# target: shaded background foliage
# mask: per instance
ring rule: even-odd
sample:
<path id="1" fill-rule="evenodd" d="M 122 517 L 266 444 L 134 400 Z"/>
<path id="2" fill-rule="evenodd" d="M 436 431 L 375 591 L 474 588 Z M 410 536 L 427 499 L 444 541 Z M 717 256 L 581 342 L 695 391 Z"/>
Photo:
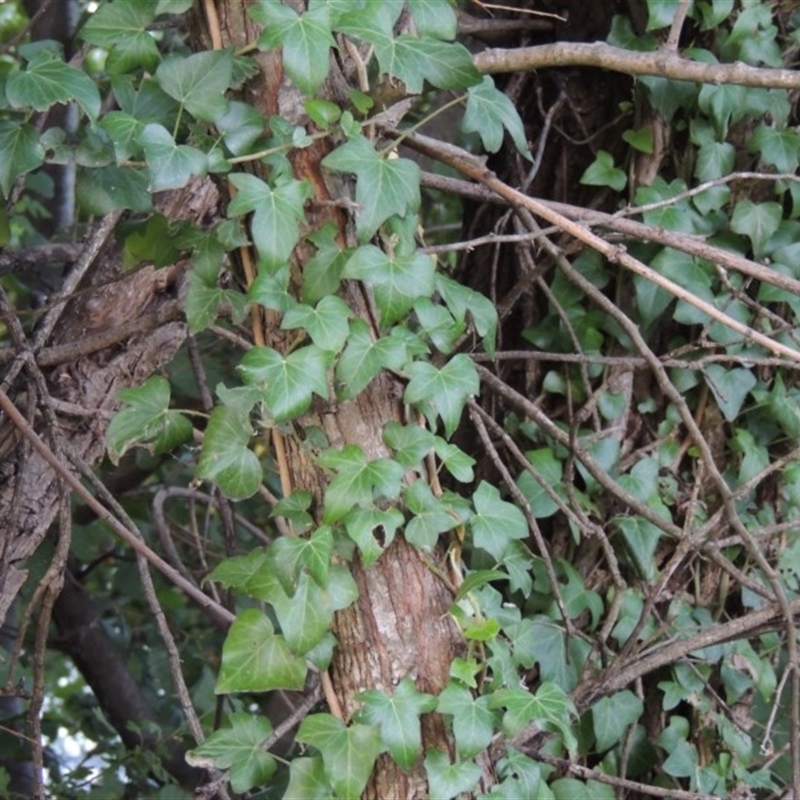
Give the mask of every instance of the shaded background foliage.
<path id="1" fill-rule="evenodd" d="M 352 172 L 359 192 L 385 164 L 338 106 L 365 100 L 331 79 L 323 88 L 304 61 L 292 73 L 285 7 L 265 1 L 248 17 L 242 4 L 169 1 L 153 6 L 124 47 L 118 23 L 85 28 L 75 61 L 108 98 L 100 126 L 31 116 L 46 146 L 39 160 L 77 162 L 79 212 L 58 237 L 80 243 L 97 215 L 118 224 L 99 241 L 92 292 L 79 288 L 50 344 L 72 345 L 129 319 L 153 318 L 92 353 L 41 351 L 42 382 L 9 379 L 3 388 L 66 464 L 98 461 L 107 507 L 176 571 L 151 594 L 133 551 L 81 502 L 58 504 L 58 487 L 22 495 L 26 450 L 3 418 L 4 602 L 9 606 L 22 579 L 21 601 L 3 629 L 8 669 L 3 737 L 6 789 L 30 797 L 36 768 L 48 767 L 47 793 L 65 797 L 187 797 L 199 785 L 206 796 L 320 796 L 360 794 L 381 751 L 368 791 L 380 797 L 379 776 L 413 776 L 435 797 L 781 796 L 800 781 L 795 615 L 798 611 L 798 391 L 796 387 L 797 91 L 641 77 L 585 66 L 552 66 L 494 77 L 517 111 L 531 155 L 521 152 L 518 122 L 495 111 L 478 131 L 455 134 L 461 107 L 436 115 L 456 92 L 473 91 L 481 76 L 446 77 L 377 124 L 379 148 L 402 136 L 401 156 L 422 164 L 423 207 L 353 218 Z M 778 69 L 796 60 L 798 13 L 790 2 L 591 2 L 555 0 L 500 7 L 478 2 L 459 5 L 459 38 L 476 58 L 490 48 L 605 41 L 623 50 L 676 52 L 701 60 Z M 347 627 L 352 581 L 343 563 L 356 575 L 364 615 L 376 570 L 438 610 L 454 603 L 438 632 L 450 680 L 444 688 L 424 673 L 354 690 L 346 685 L 349 646 L 380 647 L 380 636 Z M 366 319 L 386 349 L 383 376 L 364 405 L 364 448 L 388 421 L 383 454 L 328 446 L 324 418 L 339 413 L 356 372 L 338 371 L 340 406 L 323 377 L 332 368 L 315 349 L 296 349 L 280 364 L 309 383 L 261 400 L 288 439 L 293 487 L 282 454 L 249 423 L 254 385 L 274 384 L 276 352 L 342 332 L 338 350 L 366 336 Z M 7 253 L 40 243 L 51 185 L 43 171 L 9 167 L 9 130 L 22 113 L 9 88 L 33 52 L 17 47 L 29 33 L 22 8 L 3 3 L 6 100 L 0 168 L 7 201 L 3 235 Z M 37 324 L 41 289 L 42 251 L 2 278 L 7 372 Z M 342 16 L 336 78 L 358 80 L 349 58 L 366 60 L 361 90 L 401 101 L 363 44 L 375 32 Z M 212 109 L 159 65 L 166 56 L 188 59 L 192 48 L 215 60 L 212 75 L 239 105 Z M 487 182 L 495 177 L 602 235 L 612 246 L 603 256 L 562 223 L 542 232 L 528 208 Z M 717 310 L 786 349 L 765 347 L 627 267 L 630 255 Z M 271 78 L 279 73 L 278 45 L 293 82 L 320 100 L 298 130 Z M 392 251 L 417 260 L 399 300 L 382 289 L 380 273 Z M 267 326 L 244 321 L 247 236 L 258 246 L 259 277 L 246 300 L 262 308 Z M 208 51 L 220 29 L 239 48 L 263 26 L 267 29 L 253 62 Z M 500 320 L 494 344 L 486 301 L 426 277 L 433 254 L 440 272 L 488 297 Z M 412 4 L 393 33 L 443 42 L 424 30 L 425 3 Z M 270 238 L 257 197 L 256 174 L 285 212 Z M 258 634 L 274 660 L 256 665 L 233 654 L 236 643 Z M 329 690 L 304 663 L 326 670 L 331 644 L 328 614 L 340 641 Z M 127 131 L 116 106 L 164 130 Z M 316 164 L 325 156 L 331 197 L 322 202 Z M 153 595 L 174 633 L 174 652 L 157 623 Z M 61 450 L 48 407 L 80 456 Z M 96 409 L 94 427 L 68 416 L 78 405 Z M 490 173 L 447 143 L 488 155 Z M 26 544 L 19 532 L 40 514 L 48 520 Z M 494 149 L 486 141 L 492 124 L 509 135 Z M 399 496 L 404 473 L 426 477 Z M 372 288 L 367 301 L 357 299 L 356 278 Z M 397 587 L 396 607 L 419 608 Z M 188 694 L 175 701 L 176 665 Z M 227 174 L 239 156 L 253 171 Z M 319 600 L 331 579 L 340 597 Z M 302 462 L 312 451 L 327 472 Z M 338 296 L 337 269 L 350 279 Z M 108 416 L 123 404 L 106 440 Z M 417 133 L 395 129 L 426 120 Z"/>

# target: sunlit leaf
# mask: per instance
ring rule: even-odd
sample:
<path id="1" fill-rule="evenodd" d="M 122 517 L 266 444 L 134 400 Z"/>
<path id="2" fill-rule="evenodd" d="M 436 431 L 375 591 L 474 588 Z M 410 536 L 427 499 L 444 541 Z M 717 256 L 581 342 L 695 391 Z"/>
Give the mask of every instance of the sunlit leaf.
<path id="1" fill-rule="evenodd" d="M 481 82 L 468 90 L 468 100 L 462 124 L 465 133 L 479 133 L 485 149 L 494 154 L 502 146 L 504 129 L 508 131 L 518 151 L 527 158 L 531 157 L 522 121 L 516 108 L 507 95 L 496 88 L 493 79 L 488 75 L 483 77 Z"/>
<path id="2" fill-rule="evenodd" d="M 158 47 L 154 38 L 146 28 L 155 20 L 157 0 L 117 0 L 113 3 L 101 5 L 95 13 L 91 14 L 80 32 L 81 38 L 95 45 L 110 49 L 105 64 L 105 70 L 111 74 L 123 73 L 138 67 L 148 70 L 154 69 L 159 61 Z"/>
<path id="3" fill-rule="evenodd" d="M 325 351 L 315 345 L 310 345 L 293 351 L 285 357 L 272 348 L 254 347 L 246 353 L 239 364 L 238 371 L 246 383 L 261 386 L 264 391 L 264 399 L 271 415 L 275 421 L 282 422 L 303 414 L 311 405 L 313 393 L 325 399 L 328 393 L 327 373 L 329 358 Z"/>
<path id="4" fill-rule="evenodd" d="M 460 761 L 454 764 L 450 762 L 449 756 L 435 748 L 431 748 L 426 752 L 425 765 L 431 798 L 454 798 L 472 790 L 477 783 L 482 773 L 481 768 L 475 763 L 468 761 Z"/>
<path id="5" fill-rule="evenodd" d="M 171 134 L 162 125 L 148 124 L 139 138 L 146 154 L 150 175 L 150 187 L 153 192 L 181 188 L 186 185 L 193 176 L 204 176 L 208 163 L 206 154 L 192 146 L 176 144 Z"/>
<path id="6" fill-rule="evenodd" d="M 756 386 L 757 380 L 752 371 L 743 367 L 730 369 L 718 364 L 709 364 L 702 370 L 706 383 L 713 394 L 719 408 L 726 420 L 733 421 L 738 417 L 741 409 L 750 391 Z"/>
<path id="7" fill-rule="evenodd" d="M 303 689 L 307 668 L 303 659 L 293 655 L 282 636 L 275 634 L 271 622 L 260 610 L 251 608 L 240 612 L 230 629 L 223 645 L 221 669 L 215 690 L 219 695 L 235 692 L 264 692 L 273 689 Z"/>
<path id="8" fill-rule="evenodd" d="M 406 360 L 406 351 L 402 341 L 396 337 L 386 336 L 375 339 L 369 325 L 361 319 L 355 319 L 350 322 L 350 331 L 345 349 L 339 358 L 336 366 L 337 396 L 343 400 L 354 397 L 362 391 L 383 368 L 399 369 Z"/>
<path id="9" fill-rule="evenodd" d="M 230 85 L 232 77 L 233 59 L 230 50 L 215 50 L 195 53 L 188 56 L 173 56 L 163 61 L 156 70 L 155 77 L 160 87 L 171 97 L 179 102 L 194 117 L 205 120 L 212 120 L 226 112 L 228 103 L 224 93 Z"/>
<path id="10" fill-rule="evenodd" d="M 344 267 L 343 276 L 363 281 L 373 287 L 376 304 L 380 313 L 381 323 L 386 326 L 393 324 L 402 318 L 412 307 L 418 298 L 429 296 L 433 292 L 434 282 L 434 263 L 428 255 L 420 253 L 392 257 L 373 245 L 365 245 L 355 251 Z"/>
<path id="11" fill-rule="evenodd" d="M 10 191 L 17 177 L 37 168 L 44 162 L 45 151 L 39 142 L 39 134 L 32 125 L 14 120 L 5 119 L 0 121 L 0 184 L 4 197 L 8 197 Z"/>
<path id="12" fill-rule="evenodd" d="M 434 496 L 426 482 L 417 480 L 402 494 L 409 510 L 413 515 L 406 525 L 405 532 L 406 540 L 417 547 L 431 549 L 435 546 L 441 534 L 454 528 L 461 523 L 459 518 L 449 510 L 443 502 Z"/>
<path id="13" fill-rule="evenodd" d="M 337 474 L 331 481 L 325 493 L 325 522 L 331 523 L 343 518 L 350 510 L 357 506 L 370 507 L 374 499 L 392 499 L 398 496 L 404 471 L 401 465 L 392 459 L 381 458 L 370 461 L 358 446 L 348 445 L 341 450 L 330 450 L 320 455 L 320 463 L 327 468 L 335 470 Z"/>
<path id="14" fill-rule="evenodd" d="M 234 173 L 229 178 L 238 191 L 229 204 L 228 213 L 233 216 L 254 212 L 250 228 L 253 241 L 258 249 L 262 267 L 273 271 L 287 262 L 299 238 L 299 222 L 303 219 L 305 203 L 313 191 L 307 182 L 294 180 L 285 181 L 272 188 L 256 176 L 245 173 Z"/>
<path id="15" fill-rule="evenodd" d="M 257 786 L 267 784 L 277 765 L 275 759 L 261 747 L 272 732 L 272 725 L 265 717 L 244 712 L 230 714 L 226 726 L 212 732 L 204 742 L 186 753 L 186 759 L 189 764 L 198 767 L 230 771 L 231 787 L 238 793 L 245 793 Z"/>
<path id="16" fill-rule="evenodd" d="M 118 463 L 123 454 L 136 443 L 150 443 L 155 453 L 165 452 L 191 439 L 192 433 L 192 426 L 189 420 L 178 412 L 169 410 L 170 394 L 170 386 L 167 380 L 159 376 L 153 376 L 139 387 L 120 390 L 119 395 L 120 400 L 127 405 L 113 417 L 107 431 L 107 445 L 109 457 L 113 463 Z"/>
<path id="17" fill-rule="evenodd" d="M 511 540 L 525 538 L 528 534 L 527 520 L 517 506 L 501 499 L 499 491 L 489 483 L 482 481 L 473 497 L 476 512 L 470 521 L 475 545 L 489 552 L 497 561 L 501 560 Z"/>
<path id="18" fill-rule="evenodd" d="M 304 14 L 298 14 L 291 8 L 275 0 L 260 0 L 248 10 L 254 20 L 266 26 L 258 41 L 259 46 L 266 48 L 278 46 L 282 47 L 283 66 L 287 74 L 302 92 L 311 95 L 319 89 L 327 76 L 329 68 L 329 49 L 337 45 L 331 33 L 331 10 L 326 0 L 312 0 Z"/>
<path id="19" fill-rule="evenodd" d="M 215 482 L 230 499 L 240 499 L 254 495 L 261 483 L 263 475 L 261 465 L 256 455 L 247 446 L 253 431 L 238 413 L 225 406 L 217 406 L 212 413 L 207 426 L 197 470 L 198 477 Z"/>
<path id="20" fill-rule="evenodd" d="M 490 698 L 485 696 L 474 697 L 468 689 L 451 683 L 439 695 L 437 710 L 441 713 L 453 715 L 453 730 L 456 741 L 456 747 L 461 758 L 471 758 L 484 750 L 490 744 L 494 731 L 494 715 L 490 706 Z"/>
<path id="21" fill-rule="evenodd" d="M 323 760 L 319 755 L 314 757 L 296 757 L 291 760 L 289 767 L 289 783 L 286 789 L 285 798 L 303 798 L 303 800 L 330 800 L 332 793 L 332 788 L 327 776 Z"/>
<path id="22" fill-rule="evenodd" d="M 447 438 L 453 434 L 460 420 L 463 408 L 469 398 L 476 395 L 479 390 L 479 379 L 474 364 L 470 358 L 463 354 L 458 354 L 440 369 L 427 362 L 413 362 L 408 369 L 410 380 L 404 395 L 405 402 L 420 406 L 434 423 L 437 416 L 441 417 Z"/>
<path id="23" fill-rule="evenodd" d="M 356 217 L 356 224 L 360 241 L 367 241 L 374 235 L 380 225 L 392 215 L 404 216 L 410 211 L 416 211 L 420 204 L 420 168 L 415 162 L 402 158 L 389 158 L 378 153 L 370 142 L 364 136 L 358 136 L 342 145 L 323 159 L 322 164 L 329 169 L 353 173 L 357 175 L 356 190 L 356 201 L 360 207 Z"/>
<path id="24" fill-rule="evenodd" d="M 314 308 L 300 303 L 287 310 L 281 323 L 281 329 L 303 329 L 308 333 L 315 345 L 326 351 L 338 352 L 348 338 L 350 309 L 344 301 L 337 297 L 328 296 L 321 299 Z"/>
<path id="25" fill-rule="evenodd" d="M 352 724 L 348 727 L 341 721 L 329 714 L 313 714 L 305 718 L 298 729 L 297 740 L 317 748 L 322 755 L 326 772 L 338 796 L 344 798 L 356 798 L 360 796 L 368 780 L 377 757 L 382 748 L 381 740 L 374 726 L 357 724 Z"/>
<path id="26" fill-rule="evenodd" d="M 376 725 L 380 728 L 382 744 L 386 746 L 390 754 L 400 767 L 411 770 L 421 753 L 421 740 L 420 715 L 434 710 L 437 702 L 435 697 L 429 694 L 418 692 L 413 680 L 406 677 L 395 688 L 392 694 L 388 695 L 377 689 L 361 693 L 355 698 L 364 704 L 359 714 L 359 719 L 369 724 Z"/>
<path id="27" fill-rule="evenodd" d="M 85 72 L 63 62 L 46 49 L 40 49 L 30 59 L 25 70 L 11 73 L 6 82 L 6 95 L 10 104 L 16 108 L 31 108 L 42 112 L 57 103 L 66 103 L 75 100 L 90 119 L 96 119 L 101 109 L 100 95 L 97 86 Z"/>
<path id="28" fill-rule="evenodd" d="M 621 740 L 628 727 L 637 722 L 644 712 L 644 706 L 642 700 L 630 691 L 626 690 L 601 699 L 594 704 L 591 711 L 597 751 L 602 752 L 608 749 Z"/>

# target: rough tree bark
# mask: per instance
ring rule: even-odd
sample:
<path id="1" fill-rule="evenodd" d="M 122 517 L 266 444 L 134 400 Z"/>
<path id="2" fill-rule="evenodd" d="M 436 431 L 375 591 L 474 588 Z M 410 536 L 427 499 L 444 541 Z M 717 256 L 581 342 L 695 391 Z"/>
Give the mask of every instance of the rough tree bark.
<path id="1" fill-rule="evenodd" d="M 168 312 L 173 308 L 181 287 L 184 270 L 182 264 L 160 272 L 149 266 L 121 276 L 121 249 L 111 233 L 80 290 L 68 304 L 60 322 L 46 346 L 63 347 L 61 364 L 44 372 L 52 397 L 83 410 L 79 415 L 68 410 L 57 413 L 60 430 L 51 432 L 68 442 L 70 451 L 90 465 L 98 461 L 105 452 L 105 433 L 109 417 L 118 408 L 118 390 L 140 384 L 172 358 L 185 339 L 185 325 Z M 6 417 L 0 415 L 0 518 L 5 521 L 0 531 L 0 625 L 28 575 L 24 563 L 36 551 L 56 517 L 60 487 L 53 469 L 25 443 Z M 218 196 L 214 185 L 205 180 L 160 198 L 159 210 L 171 219 L 192 219 L 197 222 L 215 213 Z M 42 428 L 33 385 L 24 372 L 6 391 L 19 409 L 31 409 L 31 422 L 38 431 Z M 152 320 L 154 327 L 143 326 L 110 346 L 104 337 L 139 319 Z M 93 352 L 83 352 L 83 343 L 96 343 Z"/>
<path id="2" fill-rule="evenodd" d="M 418 552 L 399 536 L 374 566 L 364 570 L 357 557 L 351 566 L 361 596 L 354 605 L 336 615 L 333 630 L 339 642 L 329 673 L 346 721 L 358 707 L 355 694 L 375 687 L 390 692 L 405 676 L 414 678 L 419 691 L 438 694 L 448 683 L 450 665 L 463 640 L 447 611 L 453 600 L 450 590 L 423 562 Z M 402 384 L 386 375 L 377 379 L 357 399 L 342 403 L 318 403 L 315 409 L 294 426 L 296 433 L 313 426 L 323 430 L 333 448 L 356 443 L 371 460 L 388 454 L 382 439 L 383 426 L 390 421 L 403 421 Z M 319 163 L 336 144 L 325 140 L 299 152 L 293 161 L 296 177 L 307 179 L 316 191 L 308 221 L 313 229 L 333 220 L 343 244 L 348 241 L 348 218 L 327 200 L 344 198 L 343 190 L 327 185 Z M 298 124 L 305 123 L 300 94 L 283 81 L 280 59 L 273 53 L 255 55 L 262 70 L 246 85 L 247 100 L 267 115 L 278 114 Z M 194 42 L 203 47 L 211 46 L 210 26 L 220 25 L 223 46 L 231 45 L 237 50 L 253 43 L 261 31 L 247 16 L 248 0 L 223 0 L 216 4 L 218 21 L 197 15 Z M 368 798 L 421 798 L 429 796 L 423 765 L 405 773 L 386 755 L 380 757 L 363 797 Z M 297 435 L 285 438 L 289 485 L 311 491 L 320 507 L 328 478 Z M 452 744 L 441 716 L 428 714 L 422 721 L 423 743 L 452 754 Z M 332 64 L 331 75 L 318 96 L 335 101 L 345 98 L 348 79 L 338 64 Z M 374 326 L 362 288 L 351 283 L 343 289 L 352 311 Z M 282 350 L 281 331 L 266 318 L 262 322 L 266 344 Z M 303 248 L 298 248 L 294 270 L 302 270 Z M 487 767 L 486 786 L 492 773 Z"/>

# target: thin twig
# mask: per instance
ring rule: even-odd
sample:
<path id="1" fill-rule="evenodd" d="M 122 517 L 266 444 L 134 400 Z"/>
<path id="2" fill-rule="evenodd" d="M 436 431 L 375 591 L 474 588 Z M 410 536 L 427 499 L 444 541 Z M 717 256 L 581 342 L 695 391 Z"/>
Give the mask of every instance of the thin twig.
<path id="1" fill-rule="evenodd" d="M 517 505 L 522 511 L 528 523 L 529 528 L 544 563 L 552 594 L 564 623 L 568 635 L 574 635 L 575 631 L 560 590 L 560 585 L 553 565 L 551 556 L 527 499 L 518 487 L 512 476 L 500 457 L 490 438 L 478 407 L 474 400 L 468 400 L 470 418 L 478 433 L 484 448 L 500 474 Z"/>
<path id="2" fill-rule="evenodd" d="M 61 462 L 20 413 L 6 393 L 0 388 L 0 406 L 23 437 L 29 441 L 37 452 L 98 517 L 102 520 L 136 552 L 142 555 L 171 582 L 197 604 L 224 630 L 234 621 L 234 615 L 223 607 L 216 603 L 148 547 L 136 534 L 120 523 L 115 516 L 86 489 L 78 478 Z"/>

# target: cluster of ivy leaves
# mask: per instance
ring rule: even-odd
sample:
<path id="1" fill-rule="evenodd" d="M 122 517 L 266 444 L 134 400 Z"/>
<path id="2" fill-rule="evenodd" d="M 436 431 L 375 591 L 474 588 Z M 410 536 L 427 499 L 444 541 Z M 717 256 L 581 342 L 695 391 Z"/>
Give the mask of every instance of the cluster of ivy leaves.
<path id="1" fill-rule="evenodd" d="M 406 769 L 423 758 L 432 797 L 453 797 L 473 789 L 481 773 L 474 760 L 499 732 L 510 737 L 532 723 L 549 733 L 551 753 L 601 754 L 602 768 L 616 775 L 623 752 L 632 773 L 652 762 L 653 746 L 642 727 L 643 701 L 629 689 L 599 700 L 580 718 L 570 696 L 595 653 L 587 638 L 567 635 L 543 565 L 523 544 L 529 529 L 521 510 L 485 481 L 472 492 L 434 494 L 424 480 L 406 481 L 432 451 L 456 484 L 472 484 L 474 460 L 450 440 L 480 382 L 472 359 L 455 349 L 463 334 L 472 329 L 491 355 L 498 323 L 492 303 L 454 280 L 419 249 L 420 167 L 368 135 L 372 99 L 355 88 L 341 105 L 313 97 L 325 80 L 337 34 L 371 46 L 376 70 L 419 94 L 429 88 L 463 93 L 465 133 L 478 134 L 486 151 L 497 152 L 505 135 L 527 156 L 523 126 L 507 97 L 475 70 L 469 52 L 455 41 L 456 19 L 450 3 L 407 0 L 416 33 L 396 35 L 393 28 L 405 4 L 342 0 L 312 1 L 301 15 L 277 0 L 257 0 L 248 13 L 265 28 L 256 47 L 281 50 L 285 73 L 304 95 L 311 130 L 228 97 L 254 73 L 249 54 L 224 50 L 189 53 L 172 41 L 167 55 L 149 28 L 188 9 L 190 0 L 119 0 L 102 4 L 81 29 L 82 40 L 103 53 L 103 67 L 92 73 L 65 63 L 57 47 L 41 42 L 24 45 L 3 66 L 0 129 L 0 188 L 5 195 L 46 161 L 76 163 L 78 200 L 85 216 L 126 210 L 125 263 L 171 264 L 184 253 L 192 260 L 185 314 L 193 332 L 207 330 L 224 311 L 240 317 L 254 304 L 279 315 L 281 328 L 304 334 L 290 353 L 256 345 L 237 363 L 238 384 L 216 386 L 216 404 L 205 429 L 195 473 L 238 501 L 252 496 L 265 480 L 263 461 L 253 444 L 261 426 L 283 426 L 307 412 L 316 398 L 352 399 L 385 369 L 405 379 L 404 402 L 427 418 L 427 425 L 389 423 L 382 434 L 391 456 L 370 460 L 358 446 L 319 447 L 318 462 L 331 474 L 319 525 L 312 522 L 310 494 L 297 489 L 274 509 L 300 534 L 220 563 L 209 577 L 234 591 L 243 606 L 226 639 L 215 691 L 228 694 L 303 688 L 310 669 L 326 669 L 335 643 L 330 627 L 334 613 L 355 601 L 357 588 L 343 560 L 357 547 L 364 565 L 374 564 L 398 532 L 424 552 L 455 527 L 467 531 L 474 561 L 451 609 L 470 649 L 452 664 L 452 682 L 437 698 L 421 692 L 406 678 L 390 694 L 373 688 L 361 694 L 362 711 L 347 725 L 326 713 L 306 716 L 296 738 L 312 749 L 290 762 L 286 797 L 358 796 L 382 751 Z M 694 183 L 722 178 L 733 168 L 737 150 L 728 140 L 732 125 L 755 121 L 747 146 L 767 166 L 791 174 L 800 159 L 800 138 L 790 125 L 786 92 L 706 86 L 646 78 L 639 81 L 649 103 L 666 120 L 685 118 L 695 158 L 679 177 L 637 189 L 636 205 L 671 199 Z M 705 385 L 733 430 L 729 480 L 739 486 L 770 464 L 776 446 L 799 435 L 795 387 L 763 380 L 748 366 L 677 369 L 672 380 L 686 394 Z M 735 199 L 725 184 L 645 213 L 647 224 L 716 239 L 792 275 L 799 222 L 774 200 Z M 675 712 L 655 743 L 668 754 L 662 769 L 700 792 L 723 793 L 739 782 L 760 790 L 777 787 L 770 771 L 761 769 L 754 740 L 719 715 L 713 725 L 723 746 L 714 760 L 702 762 L 685 716 Z M 705 681 L 718 669 L 728 703 L 756 689 L 765 705 L 773 698 L 777 681 L 767 638 L 755 648 L 745 641 L 704 651 L 692 666 L 676 665 L 663 689 L 665 712 L 688 705 L 711 716 Z M 171 406 L 171 386 L 162 376 L 121 394 L 125 407 L 109 428 L 108 454 L 115 460 L 136 444 L 164 453 L 191 441 L 193 421 Z M 343 249 L 329 227 L 307 232 L 303 224 L 311 187 L 293 176 L 289 155 L 324 134 L 340 142 L 324 161 L 325 168 L 355 179 L 355 246 Z M 280 763 L 260 747 L 273 733 L 269 721 L 240 707 L 189 756 L 193 763 L 228 770 L 234 791 L 269 785 Z M 582 493 L 563 489 L 567 449 L 529 424 L 521 424 L 531 467 L 517 482 L 535 518 L 549 520 L 567 501 L 595 514 L 603 488 L 586 472 Z M 750 2 L 727 29 L 733 2 L 697 2 L 701 28 L 720 31 L 715 52 L 691 52 L 692 57 L 781 65 L 782 57 L 768 5 Z M 620 473 L 619 446 L 607 438 L 588 450 L 627 492 L 671 524 L 679 489 L 658 471 L 675 457 L 678 416 L 670 411 L 659 424 L 660 449 Z M 570 312 L 570 330 L 554 312 L 524 334 L 537 347 L 568 350 L 576 334 L 585 352 L 597 352 L 618 334 L 566 281 L 555 281 L 554 298 Z M 554 563 L 568 617 L 589 617 L 588 633 L 596 631 L 612 598 L 620 612 L 609 638 L 622 647 L 644 608 L 644 592 L 631 586 L 619 599 L 594 592 L 567 559 Z M 670 249 L 642 243 L 636 253 L 664 274 L 743 322 L 756 324 L 756 315 L 708 264 Z M 614 797 L 611 786 L 551 776 L 551 768 L 509 748 L 490 797 Z M 236 189 L 223 220 L 204 230 L 173 222 L 154 210 L 153 193 L 182 187 L 209 174 Z M 682 335 L 709 322 L 699 311 L 638 278 L 635 282 L 636 319 L 650 335 L 668 320 Z M 613 520 L 634 573 L 651 581 L 664 531 L 645 517 L 623 514 Z M 609 42 L 630 49 L 656 49 L 656 32 L 671 24 L 675 3 L 650 2 L 649 36 L 635 36 L 627 18 L 617 18 Z M 38 133 L 30 113 L 75 100 L 83 115 L 76 142 L 57 130 Z M 230 253 L 250 242 L 258 253 L 258 275 L 245 294 L 219 281 Z M 377 339 L 338 295 L 342 280 L 363 281 L 372 291 L 381 330 Z M 421 749 L 420 715 L 435 710 L 451 719 L 456 756 Z M 584 183 L 624 191 L 628 176 L 603 151 L 583 176 Z M 712 625 L 708 611 L 677 598 L 670 610 L 670 632 Z M 298 293 L 290 291 L 289 258 L 300 241 L 315 248 Z M 551 374 L 545 380 L 544 393 L 580 399 L 585 388 L 576 375 Z M 745 363 L 750 349 L 719 325 L 708 325 L 708 338 Z M 783 512 L 797 514 L 798 461 L 782 471 Z M 588 254 L 577 264 L 601 288 L 609 281 L 607 266 Z M 768 516 L 749 495 L 743 502 L 742 517 L 764 526 Z M 632 128 L 626 140 L 634 151 L 652 149 L 645 133 Z M 772 287 L 761 287 L 758 301 L 797 303 Z M 599 404 L 602 416 L 613 420 L 620 411 L 610 391 Z M 787 574 L 800 571 L 797 547 L 782 555 Z M 504 584 L 520 603 L 510 607 L 494 584 Z M 520 674 L 537 670 L 536 689 L 520 684 Z M 255 160 L 265 167 L 265 180 L 245 170 Z M 638 635 L 642 641 L 656 632 L 650 619 Z M 250 606 L 251 599 L 269 605 L 269 616 Z M 775 185 L 795 196 L 795 182 Z"/>

